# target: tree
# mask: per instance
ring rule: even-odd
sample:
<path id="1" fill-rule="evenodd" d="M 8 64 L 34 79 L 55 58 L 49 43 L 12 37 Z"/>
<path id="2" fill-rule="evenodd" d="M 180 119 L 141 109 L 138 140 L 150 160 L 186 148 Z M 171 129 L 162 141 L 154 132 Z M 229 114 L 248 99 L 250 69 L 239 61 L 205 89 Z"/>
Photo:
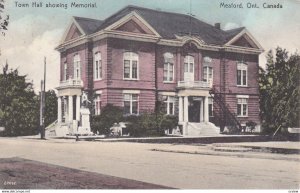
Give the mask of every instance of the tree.
<path id="1" fill-rule="evenodd" d="M 3 72 L 0 76 L 0 125 L 5 127 L 4 135 L 9 136 L 29 135 L 36 134 L 38 130 L 39 124 L 39 101 L 33 90 L 32 83 L 26 82 L 26 76 L 19 75 L 18 70 L 9 69 L 8 64 L 3 67 Z"/>
<path id="2" fill-rule="evenodd" d="M 57 119 L 57 98 L 56 94 L 54 90 L 50 90 L 46 92 L 45 110 L 45 125 L 46 127 L 52 123 Z"/>
<path id="3" fill-rule="evenodd" d="M 300 92 L 299 85 L 300 63 L 300 56 L 297 54 L 293 54 L 289 56 L 286 50 L 278 47 L 276 50 L 276 58 L 274 58 L 272 51 L 269 51 L 267 58 L 266 70 L 260 68 L 259 75 L 260 104 L 262 124 L 263 129 L 267 133 L 274 133 L 274 135 L 279 131 L 284 131 L 286 128 L 295 126 L 299 118 L 299 100 Z"/>
<path id="4" fill-rule="evenodd" d="M 7 27 L 9 23 L 9 15 L 6 15 L 3 19 L 2 15 L 4 8 L 4 0 L 0 0 L 0 33 L 1 31 L 4 36 L 5 34 L 4 30 L 7 30 Z"/>

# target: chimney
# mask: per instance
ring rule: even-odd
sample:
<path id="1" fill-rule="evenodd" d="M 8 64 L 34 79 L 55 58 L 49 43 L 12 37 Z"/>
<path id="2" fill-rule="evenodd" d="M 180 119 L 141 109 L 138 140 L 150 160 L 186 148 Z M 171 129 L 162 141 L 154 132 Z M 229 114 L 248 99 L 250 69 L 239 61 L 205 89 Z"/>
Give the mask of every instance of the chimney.
<path id="1" fill-rule="evenodd" d="M 216 29 L 221 29 L 221 23 L 215 23 L 214 25 Z"/>

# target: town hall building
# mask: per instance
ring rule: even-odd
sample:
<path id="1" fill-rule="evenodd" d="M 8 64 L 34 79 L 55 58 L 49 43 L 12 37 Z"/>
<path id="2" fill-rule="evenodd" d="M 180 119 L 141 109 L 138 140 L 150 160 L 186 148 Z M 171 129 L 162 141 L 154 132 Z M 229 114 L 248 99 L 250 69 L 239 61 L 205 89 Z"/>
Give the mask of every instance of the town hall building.
<path id="1" fill-rule="evenodd" d="M 154 111 L 157 102 L 164 104 L 164 110 L 166 114 L 178 116 L 180 134 L 186 136 L 219 132 L 230 126 L 239 128 L 245 125 L 247 121 L 252 121 L 260 125 L 258 80 L 259 54 L 264 50 L 247 29 L 243 27 L 229 30 L 222 30 L 219 23 L 211 25 L 189 15 L 168 12 L 133 6 L 127 6 L 104 20 L 100 20 L 78 17 L 73 18 L 56 50 L 60 52 L 60 83 L 58 87 L 58 130 L 65 128 L 64 134 L 76 134 L 81 116 L 80 111 L 83 92 L 87 93 L 88 98 L 93 107 L 91 114 L 97 115 L 101 114 L 101 109 L 108 104 L 121 107 L 126 115 L 137 115 L 147 112 Z"/>

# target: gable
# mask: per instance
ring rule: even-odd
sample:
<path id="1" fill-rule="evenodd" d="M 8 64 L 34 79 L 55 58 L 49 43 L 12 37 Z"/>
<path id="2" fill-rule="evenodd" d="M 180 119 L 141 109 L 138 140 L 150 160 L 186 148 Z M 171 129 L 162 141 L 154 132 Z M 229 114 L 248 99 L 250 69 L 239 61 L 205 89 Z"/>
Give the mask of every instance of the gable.
<path id="1" fill-rule="evenodd" d="M 66 36 L 65 41 L 67 41 L 78 37 L 82 35 L 83 35 L 79 30 L 75 24 L 73 23 L 70 28 Z"/>
<path id="2" fill-rule="evenodd" d="M 256 43 L 252 42 L 250 38 L 245 34 L 231 44 L 232 45 L 241 47 L 254 48 L 259 48 L 254 44 Z"/>
<path id="3" fill-rule="evenodd" d="M 154 28 L 145 20 L 137 13 L 134 11 L 132 11 L 132 12 L 124 16 L 120 19 L 115 22 L 109 26 L 105 28 L 105 30 L 112 31 L 119 31 L 132 33 L 139 34 L 154 36 L 160 37 L 160 36 Z"/>
<path id="4" fill-rule="evenodd" d="M 131 20 L 127 22 L 121 26 L 115 29 L 115 30 L 129 32 L 136 33 L 149 34 L 154 35 L 146 26 L 142 26 L 144 25 L 140 23 L 139 24 L 133 20 Z"/>

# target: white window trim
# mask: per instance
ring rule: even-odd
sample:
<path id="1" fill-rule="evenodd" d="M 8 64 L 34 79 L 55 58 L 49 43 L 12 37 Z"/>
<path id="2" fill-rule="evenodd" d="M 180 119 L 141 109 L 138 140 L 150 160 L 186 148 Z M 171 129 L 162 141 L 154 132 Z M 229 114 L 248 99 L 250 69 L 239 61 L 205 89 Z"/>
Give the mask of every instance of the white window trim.
<path id="1" fill-rule="evenodd" d="M 167 52 L 162 56 L 164 56 L 164 60 L 163 73 L 163 83 L 174 83 L 175 81 L 175 70 L 174 59 L 174 55 L 172 53 L 168 52 Z M 167 80 L 164 80 L 164 76 L 165 64 L 167 64 Z M 173 71 L 172 75 L 173 79 L 172 81 L 168 80 L 170 79 L 170 66 L 172 63 L 172 73 Z"/>
<path id="2" fill-rule="evenodd" d="M 130 101 L 129 99 L 130 105 L 130 111 L 129 115 L 139 115 L 139 110 L 140 106 L 139 101 L 139 96 L 140 98 L 139 94 L 135 93 L 123 93 L 123 107 L 125 107 L 124 102 L 129 100 L 125 100 L 125 95 L 128 95 L 126 94 L 130 95 Z M 137 114 L 133 114 L 132 112 L 133 108 L 133 102 L 136 101 L 137 101 Z M 132 97 L 133 94 L 139 95 L 137 97 L 137 100 L 133 100 Z"/>
<path id="3" fill-rule="evenodd" d="M 80 80 L 81 80 L 81 62 L 80 55 L 77 53 L 76 53 L 73 58 L 73 62 L 74 72 L 73 79 Z M 78 77 L 76 76 L 77 74 L 77 68 L 78 70 Z M 79 62 L 79 65 L 77 65 L 78 64 Z M 75 65 L 76 63 L 76 66 Z"/>
<path id="4" fill-rule="evenodd" d="M 140 90 L 123 90 L 122 93 L 125 94 L 140 94 Z"/>
<path id="5" fill-rule="evenodd" d="M 133 52 L 124 52 L 123 55 L 123 80 L 139 80 L 139 57 L 137 53 Z M 135 60 L 137 61 L 137 78 L 132 78 L 132 61 Z M 129 60 L 130 69 L 129 74 L 129 78 L 125 78 L 124 73 L 125 75 L 124 71 L 125 67 L 125 60 Z M 126 53 L 129 53 L 129 56 L 125 56 Z"/>
<path id="6" fill-rule="evenodd" d="M 94 55 L 94 79 L 95 81 L 100 80 L 102 80 L 103 73 L 101 72 L 102 71 L 103 71 L 103 67 L 102 60 L 101 52 L 96 52 Z M 97 72 L 96 69 L 96 61 L 98 61 L 98 76 L 96 73 Z M 101 71 L 100 70 L 99 65 L 100 64 L 101 64 Z M 98 78 L 95 77 L 99 76 L 98 77 Z M 99 64 L 99 60 L 100 62 Z"/>
<path id="7" fill-rule="evenodd" d="M 174 63 L 173 63 L 167 62 L 169 63 L 164 63 L 164 65 L 167 64 L 168 65 L 167 70 L 167 80 L 163 80 L 164 83 L 174 83 Z M 173 67 L 172 71 L 173 71 L 172 75 L 173 79 L 172 81 L 168 80 L 170 79 L 170 66 L 172 63 L 172 69 Z M 164 74 L 163 77 L 164 79 Z"/>
<path id="8" fill-rule="evenodd" d="M 249 100 L 249 95 L 247 98 L 247 95 L 238 95 L 236 96 L 240 96 L 242 97 L 237 97 L 237 106 L 240 104 L 241 106 L 241 114 L 240 116 L 238 111 L 237 112 L 237 117 L 248 117 L 249 102 L 248 98 Z M 244 104 L 248 105 L 246 107 L 246 115 L 242 115 L 243 113 L 243 106 Z M 247 99 L 247 103 L 240 103 L 238 101 L 238 99 Z M 236 109 L 238 110 L 238 108 Z"/>
<path id="9" fill-rule="evenodd" d="M 102 95 L 98 94 L 95 99 L 94 103 L 95 107 L 95 115 L 100 115 L 101 113 L 101 96 Z M 100 104 L 99 109 L 97 107 L 97 102 Z"/>
<path id="10" fill-rule="evenodd" d="M 203 82 L 206 82 L 208 83 L 213 82 L 213 76 L 214 78 L 213 74 L 214 76 L 213 71 L 213 67 L 208 65 L 204 65 L 206 66 L 203 66 L 203 79 L 202 77 L 203 81 L 205 79 L 207 80 Z M 212 73 L 212 78 L 210 79 L 208 78 L 209 74 L 209 70 L 211 67 Z M 204 71 L 206 71 L 206 78 L 204 76 Z"/>
<path id="11" fill-rule="evenodd" d="M 237 83 L 237 87 L 248 87 L 248 65 L 244 63 L 239 62 L 238 64 L 237 62 L 237 66 L 236 77 L 238 76 L 237 71 L 239 70 L 241 71 L 241 85 L 238 84 L 238 81 Z M 243 82 L 243 71 L 246 71 L 246 84 L 244 85 L 242 84 Z"/>
<path id="12" fill-rule="evenodd" d="M 167 104 L 167 115 L 175 115 L 175 97 L 171 96 L 167 96 L 167 100 L 163 102 Z M 170 104 L 171 102 L 173 105 L 172 113 L 170 113 L 170 108 L 169 110 Z M 170 99 L 173 98 L 172 100 Z"/>
<path id="13" fill-rule="evenodd" d="M 185 72 L 185 65 L 188 64 L 188 73 L 192 73 L 195 74 L 195 60 L 194 56 L 188 55 L 186 55 L 184 59 L 184 67 L 183 71 Z M 190 64 L 193 64 L 193 72 L 190 72 Z"/>

